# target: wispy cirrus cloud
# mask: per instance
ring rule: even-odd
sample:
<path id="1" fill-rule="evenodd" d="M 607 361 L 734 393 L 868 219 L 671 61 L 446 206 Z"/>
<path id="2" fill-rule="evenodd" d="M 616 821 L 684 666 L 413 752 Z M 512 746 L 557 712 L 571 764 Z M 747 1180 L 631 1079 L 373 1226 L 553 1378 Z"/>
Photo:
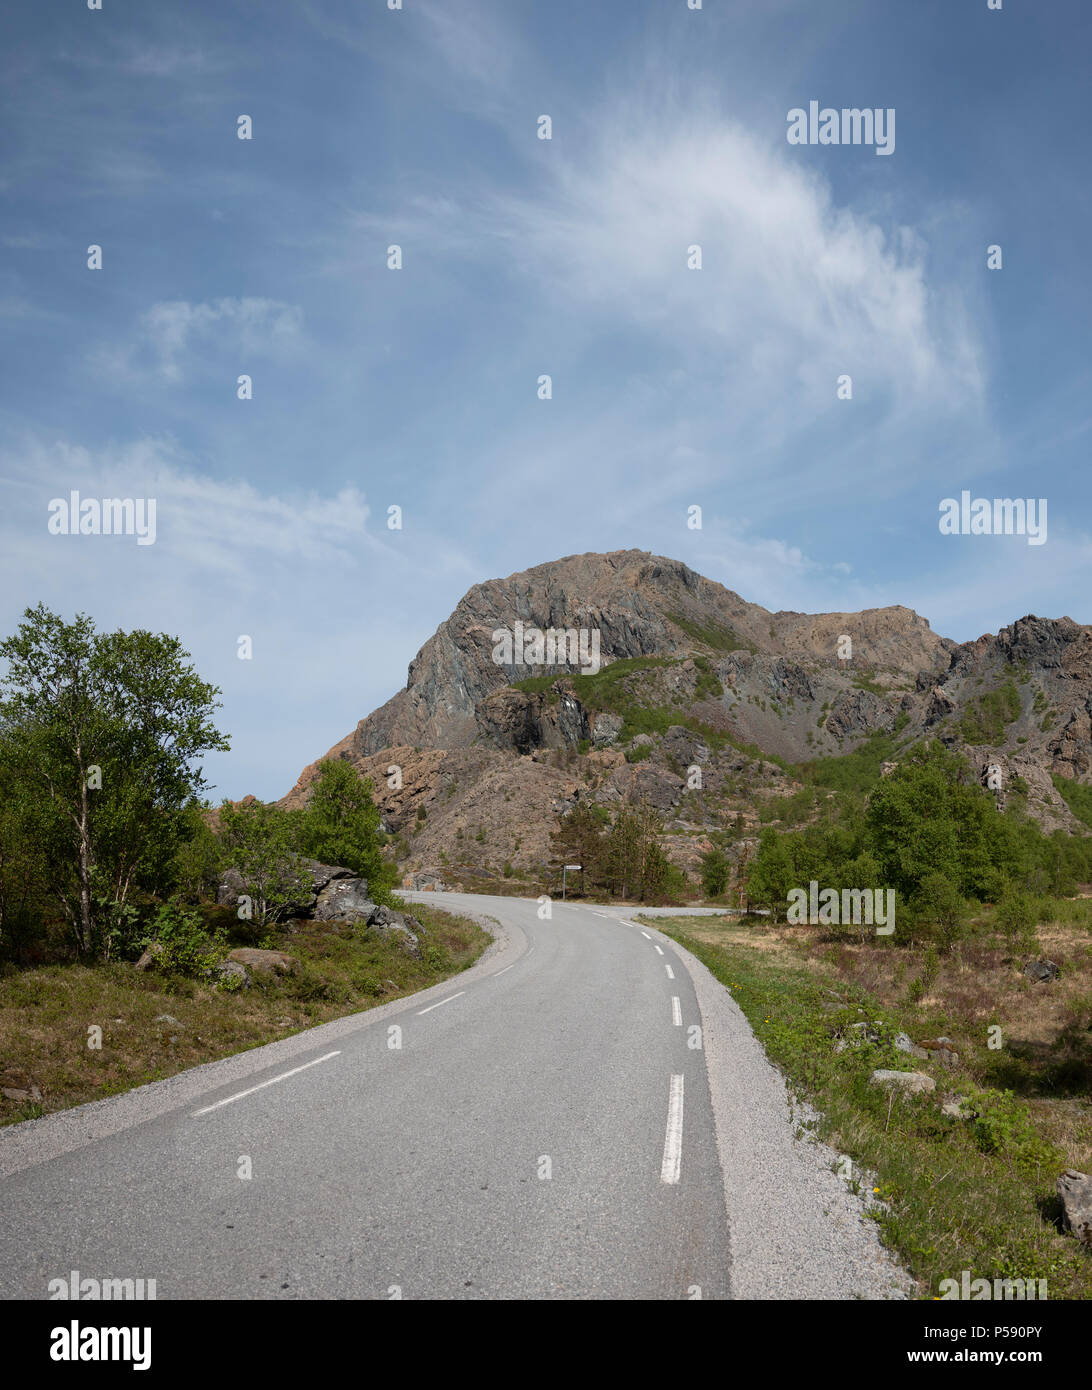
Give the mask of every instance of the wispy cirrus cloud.
<path id="1" fill-rule="evenodd" d="M 261 297 L 243 297 L 196 303 L 183 300 L 155 302 L 141 317 L 134 341 L 130 345 L 101 347 L 92 352 L 92 360 L 112 372 L 120 371 L 128 375 L 151 371 L 174 383 L 184 376 L 190 356 L 214 342 L 216 346 L 251 355 L 278 356 L 296 347 L 303 331 L 303 313 L 300 307 Z"/>

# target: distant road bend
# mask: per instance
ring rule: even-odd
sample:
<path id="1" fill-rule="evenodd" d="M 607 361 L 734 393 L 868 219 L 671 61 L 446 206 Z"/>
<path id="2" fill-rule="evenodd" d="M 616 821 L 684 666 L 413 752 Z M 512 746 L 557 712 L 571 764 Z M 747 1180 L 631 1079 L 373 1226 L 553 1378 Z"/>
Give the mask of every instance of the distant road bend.
<path id="1" fill-rule="evenodd" d="M 472 970 L 423 992 L 119 1096 L 0 1131 L 0 1200 L 9 1217 L 0 1231 L 0 1297 L 46 1298 L 50 1280 L 70 1276 L 155 1279 L 158 1298 L 668 1299 L 905 1297 L 909 1285 L 818 1146 L 794 1142 L 784 1088 L 730 996 L 694 958 L 624 909 L 555 903 L 550 921 L 529 900 L 429 893 L 427 901 L 494 919 L 498 938 Z"/>

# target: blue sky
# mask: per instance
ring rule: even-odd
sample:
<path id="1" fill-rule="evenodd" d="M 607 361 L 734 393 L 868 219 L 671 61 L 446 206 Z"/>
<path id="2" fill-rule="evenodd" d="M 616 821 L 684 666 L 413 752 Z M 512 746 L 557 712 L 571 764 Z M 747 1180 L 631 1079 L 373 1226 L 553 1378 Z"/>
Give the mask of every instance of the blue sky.
<path id="1" fill-rule="evenodd" d="M 280 796 L 309 762 L 403 684 L 408 661 L 472 583 L 576 552 L 637 547 L 679 558 L 758 604 L 813 612 L 905 603 L 954 639 L 971 639 L 1031 612 L 1089 622 L 1090 210 L 1086 67 L 1092 12 L 1083 0 L 914 0 L 703 0 L 535 0 L 305 0 L 105 0 L 101 12 L 70 2 L 9 6 L 2 57 L 5 148 L 0 165 L 0 310 L 7 349 L 0 393 L 0 629 L 11 632 L 28 602 L 90 612 L 102 628 L 143 626 L 178 634 L 223 695 L 233 752 L 208 762 L 220 794 Z M 47 534 L 47 503 L 75 488 L 85 496 L 156 497 L 157 540 Z M 939 535 L 938 503 L 967 487 L 975 496 L 1047 498 L 1050 538 Z M 823 106 L 895 108 L 896 149 L 788 144 L 786 113 L 814 99 Z M 103 270 L 87 269 L 88 245 L 103 246 Z M 386 529 L 388 506 L 403 507 L 403 530 Z M 1003 269 L 986 269 L 988 245 L 1002 246 Z M 241 373 L 253 377 L 253 400 L 235 397 Z M 839 375 L 852 376 L 853 400 L 836 399 Z M 239 635 L 253 637 L 253 660 L 237 660 Z M 386 268 L 390 243 L 402 245 L 403 269 Z M 239 115 L 252 117 L 253 140 L 237 139 Z M 690 245 L 702 246 L 702 270 L 686 269 Z M 538 399 L 539 375 L 552 376 L 553 399 Z M 690 505 L 702 506 L 702 530 L 686 527 Z M 552 140 L 536 138 L 541 114 L 552 117 Z"/>

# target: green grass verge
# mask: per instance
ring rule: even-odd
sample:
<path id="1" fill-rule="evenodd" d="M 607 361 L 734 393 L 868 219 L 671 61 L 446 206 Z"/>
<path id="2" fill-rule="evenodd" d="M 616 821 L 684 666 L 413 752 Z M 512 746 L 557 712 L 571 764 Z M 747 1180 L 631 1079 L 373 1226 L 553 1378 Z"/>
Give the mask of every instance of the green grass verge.
<path id="1" fill-rule="evenodd" d="M 9 966 L 0 977 L 0 1062 L 26 1071 L 42 1092 L 42 1104 L 0 1099 L 0 1124 L 9 1124 L 118 1093 L 424 989 L 470 967 L 491 939 L 474 921 L 416 902 L 407 908 L 424 926 L 421 960 L 413 959 L 399 945 L 340 923 L 309 923 L 292 932 L 272 932 L 262 944 L 289 953 L 300 962 L 295 976 L 270 978 L 255 975 L 253 988 L 229 994 L 198 980 L 137 972 L 132 964 L 54 964 L 19 970 Z M 101 1027 L 101 1049 L 88 1047 L 90 1026 Z M 177 1025 L 154 1021 L 163 1013 L 177 1020 Z"/>
<path id="2" fill-rule="evenodd" d="M 924 1298 L 937 1298 L 939 1281 L 971 1270 L 972 1277 L 1047 1279 L 1050 1299 L 1092 1299 L 1092 1257 L 1056 1228 L 1059 1206 L 1054 1183 L 1065 1161 L 1034 1128 L 1025 1104 L 1010 1094 L 947 1078 L 938 1067 L 936 1094 L 895 1100 L 867 1080 L 873 1068 L 932 1070 L 930 1064 L 912 1060 L 887 1042 L 834 1053 L 835 1028 L 858 1020 L 883 1021 L 887 1038 L 901 1026 L 865 993 L 834 975 L 767 960 L 763 952 L 742 944 L 709 945 L 693 934 L 719 924 L 715 918 L 659 919 L 654 923 L 703 961 L 739 1003 L 769 1058 L 782 1069 L 793 1089 L 822 1113 L 818 1136 L 877 1177 L 877 1192 L 890 1210 L 877 1218 L 885 1242 L 895 1249 L 922 1285 Z M 944 1117 L 937 1098 L 947 1085 L 974 1100 L 981 1116 L 970 1122 Z"/>

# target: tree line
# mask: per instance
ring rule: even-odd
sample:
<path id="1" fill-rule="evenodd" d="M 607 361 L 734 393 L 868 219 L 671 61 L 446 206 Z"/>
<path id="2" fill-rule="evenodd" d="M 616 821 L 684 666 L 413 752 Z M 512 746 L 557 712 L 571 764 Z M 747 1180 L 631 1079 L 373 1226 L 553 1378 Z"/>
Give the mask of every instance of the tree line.
<path id="1" fill-rule="evenodd" d="M 1062 829 L 1048 835 L 1022 810 L 1019 786 L 1010 800 L 1018 803 L 999 813 L 993 797 L 981 788 L 967 758 L 935 741 L 912 748 L 890 775 L 879 780 L 866 797 L 838 797 L 825 801 L 826 818 L 804 829 L 788 832 L 764 829 L 746 884 L 751 902 L 784 918 L 790 889 L 804 887 L 813 879 L 828 888 L 893 888 L 898 896 L 897 939 L 909 935 L 935 936 L 944 948 L 960 938 L 975 904 L 995 903 L 999 924 L 1014 937 L 1026 936 L 1034 925 L 1036 896 L 1071 896 L 1079 883 L 1092 879 L 1092 838 L 1071 836 Z"/>
<path id="2" fill-rule="evenodd" d="M 552 862 L 559 882 L 563 864 L 581 865 L 580 890 L 585 893 L 603 892 L 652 904 L 667 902 L 686 893 L 688 886 L 684 873 L 669 860 L 659 841 L 663 823 L 651 807 L 628 803 L 620 806 L 612 819 L 605 807 L 580 801 L 561 820 L 550 838 Z"/>

